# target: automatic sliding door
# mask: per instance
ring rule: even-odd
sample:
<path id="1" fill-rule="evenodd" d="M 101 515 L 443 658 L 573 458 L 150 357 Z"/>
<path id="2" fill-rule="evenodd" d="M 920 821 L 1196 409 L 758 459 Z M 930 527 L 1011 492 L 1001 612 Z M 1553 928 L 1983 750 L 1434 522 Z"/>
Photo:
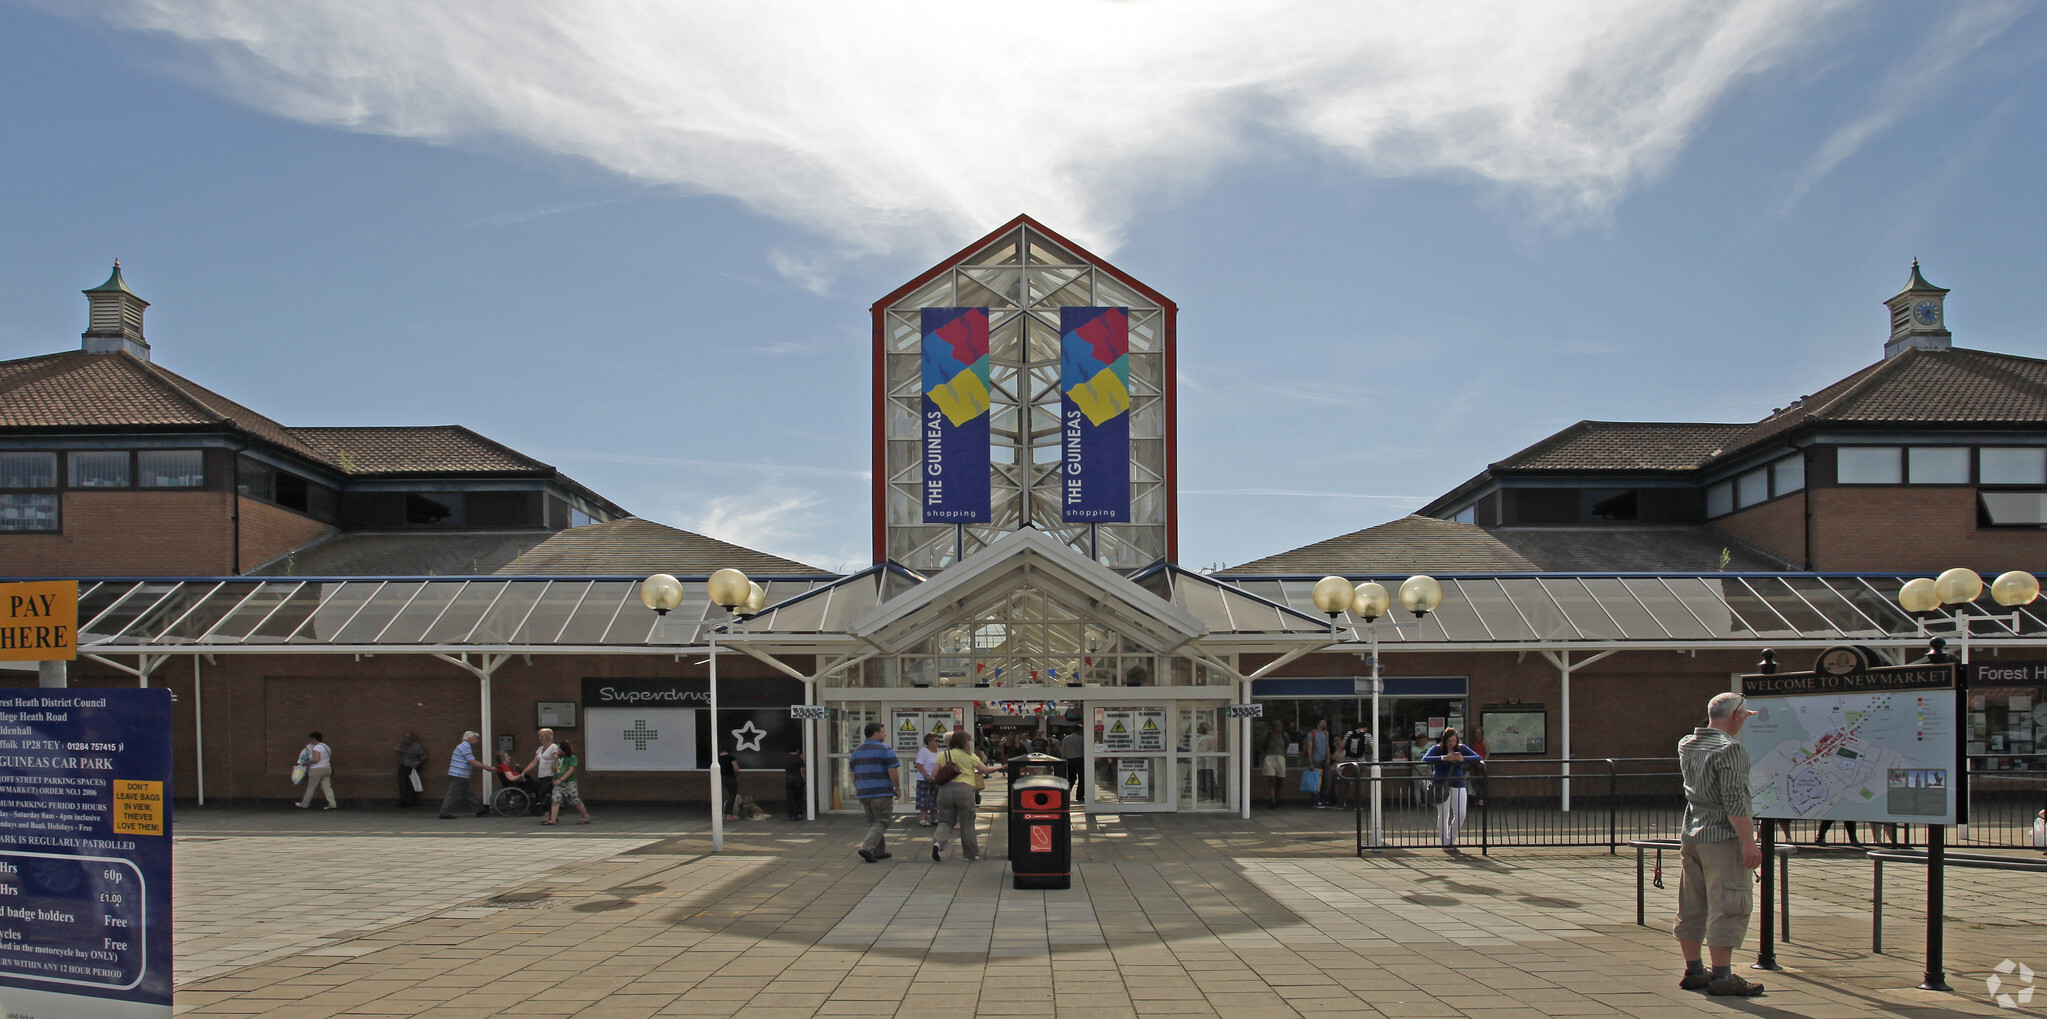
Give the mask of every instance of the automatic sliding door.
<path id="1" fill-rule="evenodd" d="M 1175 774 L 1169 734 L 1172 715 L 1168 704 L 1090 706 L 1092 740 L 1088 780 L 1091 784 L 1087 797 L 1088 810 L 1097 812 L 1168 811 L 1174 809 Z"/>

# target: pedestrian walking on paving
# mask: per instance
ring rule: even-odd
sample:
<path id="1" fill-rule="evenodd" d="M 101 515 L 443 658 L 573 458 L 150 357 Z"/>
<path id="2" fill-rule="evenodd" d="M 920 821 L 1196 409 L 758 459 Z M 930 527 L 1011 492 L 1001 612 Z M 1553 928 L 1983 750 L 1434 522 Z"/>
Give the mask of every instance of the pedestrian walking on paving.
<path id="1" fill-rule="evenodd" d="M 397 777 L 399 796 L 398 807 L 409 808 L 416 804 L 424 784 L 418 770 L 428 759 L 427 750 L 410 731 L 401 734 L 395 749 L 398 756 L 398 770 Z"/>
<path id="2" fill-rule="evenodd" d="M 1708 704 L 1709 722 L 1678 742 L 1686 805 L 1681 844 L 1682 870 L 1678 917 L 1674 930 L 1686 968 L 1678 987 L 1723 996 L 1754 996 L 1763 993 L 1763 986 L 1731 972 L 1731 956 L 1744 940 L 1752 908 L 1749 873 L 1764 862 L 1751 823 L 1750 760 L 1745 748 L 1735 739 L 1746 720 L 1757 712 L 1745 708 L 1746 697 L 1732 692 L 1716 695 Z M 1709 972 L 1701 958 L 1702 945 L 1710 954 L 1712 967 Z"/>
<path id="3" fill-rule="evenodd" d="M 800 743 L 789 745 L 785 755 L 785 804 L 788 821 L 797 822 L 806 820 L 806 802 L 808 793 L 807 774 L 807 761 Z"/>
<path id="4" fill-rule="evenodd" d="M 1369 775 L 1368 767 L 1375 757 L 1373 736 L 1365 721 L 1361 718 L 1352 728 L 1343 734 L 1339 741 L 1340 761 L 1362 765 L 1358 770 L 1362 775 Z M 1362 795 L 1362 785 L 1354 780 L 1348 784 L 1349 791 Z"/>
<path id="5" fill-rule="evenodd" d="M 971 863 L 980 857 L 976 824 L 976 797 L 985 784 L 985 777 L 1002 769 L 985 763 L 971 751 L 971 743 L 965 731 L 955 731 L 950 738 L 949 747 L 939 756 L 934 775 L 950 766 L 958 772 L 937 787 L 938 824 L 931 850 L 932 862 L 941 862 L 952 833 L 958 831 L 964 858 Z"/>
<path id="6" fill-rule="evenodd" d="M 537 778 L 536 799 L 540 802 L 552 802 L 552 789 L 556 781 L 557 766 L 560 749 L 555 740 L 554 731 L 550 728 L 538 729 L 536 749 L 533 758 L 515 777 L 521 778 L 530 773 Z"/>
<path id="7" fill-rule="evenodd" d="M 1263 775 L 1272 781 L 1272 794 L 1271 807 L 1276 808 L 1281 807 L 1283 785 L 1288 773 L 1287 751 L 1289 742 L 1284 726 L 1276 722 L 1269 729 L 1263 751 Z"/>
<path id="8" fill-rule="evenodd" d="M 477 807 L 476 816 L 488 816 L 489 808 L 481 803 L 471 791 L 471 777 L 487 766 L 475 755 L 475 747 L 481 740 L 480 733 L 467 730 L 451 755 L 448 771 L 448 782 L 439 813 L 440 819 L 454 819 L 457 811 L 473 804 Z"/>
<path id="9" fill-rule="evenodd" d="M 1308 758 L 1308 767 L 1317 773 L 1314 807 L 1327 808 L 1329 803 L 1332 738 L 1326 718 L 1318 718 L 1313 729 L 1309 732 L 1303 742 L 1303 749 Z"/>
<path id="10" fill-rule="evenodd" d="M 927 733 L 913 763 L 916 772 L 915 803 L 919 813 L 919 826 L 930 827 L 936 823 L 938 786 L 933 779 L 936 770 L 943 737 L 937 733 Z"/>
<path id="11" fill-rule="evenodd" d="M 581 816 L 580 824 L 591 824 L 591 819 L 581 797 L 579 788 L 580 764 L 572 743 L 563 739 L 557 746 L 555 781 L 551 784 L 550 806 L 546 820 L 540 823 L 547 825 L 557 825 L 559 812 L 563 806 L 573 806 Z"/>
<path id="12" fill-rule="evenodd" d="M 309 808 L 317 792 L 324 792 L 327 810 L 337 809 L 338 805 L 332 783 L 332 753 L 319 731 L 309 733 L 309 742 L 302 752 L 300 759 L 307 769 L 306 776 L 306 788 L 302 798 L 295 804 L 301 809 Z"/>
<path id="13" fill-rule="evenodd" d="M 1423 763 L 1433 766 L 1433 782 L 1441 796 L 1437 806 L 1440 837 L 1447 852 L 1459 853 L 1456 843 L 1466 813 L 1468 796 L 1465 775 L 1466 765 L 1476 765 L 1481 759 L 1477 751 L 1461 742 L 1456 728 L 1446 727 L 1435 744 L 1424 753 Z"/>
<path id="14" fill-rule="evenodd" d="M 869 863 L 892 857 L 886 847 L 886 831 L 891 819 L 894 803 L 901 796 L 899 759 L 891 747 L 879 738 L 885 728 L 880 722 L 868 722 L 863 729 L 864 741 L 848 759 L 856 793 L 864 812 L 868 827 L 857 855 Z"/>

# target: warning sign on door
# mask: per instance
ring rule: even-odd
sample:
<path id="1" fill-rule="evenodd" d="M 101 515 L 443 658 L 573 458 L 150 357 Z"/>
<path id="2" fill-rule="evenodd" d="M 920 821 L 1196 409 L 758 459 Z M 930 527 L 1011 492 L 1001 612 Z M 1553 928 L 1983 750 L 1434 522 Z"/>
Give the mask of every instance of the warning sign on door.
<path id="1" fill-rule="evenodd" d="M 1163 709 L 1139 709 L 1137 712 L 1135 749 L 1139 752 L 1160 752 L 1165 750 L 1165 726 L 1166 714 Z"/>
<path id="2" fill-rule="evenodd" d="M 1145 759 L 1131 760 L 1118 760 L 1117 777 L 1118 798 L 1123 802 L 1150 802 L 1152 798 L 1151 791 L 1151 760 Z"/>
<path id="3" fill-rule="evenodd" d="M 1104 716 L 1103 745 L 1108 753 L 1130 752 L 1136 749 L 1135 728 L 1136 724 L 1133 712 L 1126 710 L 1106 712 Z"/>

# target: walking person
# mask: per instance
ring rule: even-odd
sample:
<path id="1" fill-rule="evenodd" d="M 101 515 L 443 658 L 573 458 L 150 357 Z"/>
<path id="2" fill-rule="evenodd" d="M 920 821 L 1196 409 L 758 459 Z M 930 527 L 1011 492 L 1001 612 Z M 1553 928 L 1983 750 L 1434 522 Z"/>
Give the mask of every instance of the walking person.
<path id="1" fill-rule="evenodd" d="M 1308 759 L 1308 768 L 1317 773 L 1314 807 L 1319 808 L 1329 808 L 1329 794 L 1332 739 L 1327 718 L 1318 718 L 1313 729 L 1309 732 L 1303 742 L 1303 749 Z"/>
<path id="2" fill-rule="evenodd" d="M 579 759 L 570 740 L 561 740 L 558 746 L 555 762 L 557 766 L 554 780 L 550 785 L 550 805 L 547 818 L 541 823 L 545 825 L 557 825 L 559 811 L 564 806 L 573 806 L 581 816 L 580 824 L 591 824 L 591 819 L 580 795 L 579 780 Z"/>
<path id="3" fill-rule="evenodd" d="M 949 766 L 957 771 L 949 780 L 937 786 L 938 824 L 931 850 L 932 862 L 941 862 L 952 833 L 958 831 L 965 861 L 972 862 L 980 858 L 976 820 L 976 798 L 985 785 L 985 776 L 1003 769 L 985 763 L 972 752 L 971 744 L 965 733 L 956 731 L 950 739 L 948 748 L 939 757 L 935 774 Z"/>
<path id="4" fill-rule="evenodd" d="M 886 831 L 892 816 L 894 803 L 901 795 L 899 772 L 901 762 L 891 747 L 879 738 L 886 728 L 881 722 L 868 722 L 863 729 L 864 741 L 848 759 L 855 786 L 855 793 L 862 806 L 868 826 L 857 855 L 871 863 L 893 856 L 886 850 Z"/>
<path id="5" fill-rule="evenodd" d="M 402 733 L 395 748 L 398 758 L 397 782 L 399 794 L 398 807 L 407 808 L 416 805 L 424 784 L 418 770 L 428 759 L 427 749 L 415 737 L 414 733 L 409 731 Z"/>
<path id="6" fill-rule="evenodd" d="M 1433 766 L 1433 780 L 1441 794 L 1438 810 L 1439 833 L 1446 851 L 1455 854 L 1461 852 L 1456 843 L 1466 813 L 1468 792 L 1464 776 L 1467 763 L 1476 765 L 1481 759 L 1475 750 L 1459 741 L 1456 728 L 1446 727 L 1435 744 L 1426 751 L 1423 757 L 1424 764 Z"/>
<path id="7" fill-rule="evenodd" d="M 448 782 L 438 817 L 442 819 L 455 819 L 455 811 L 473 803 L 477 806 L 476 816 L 481 817 L 489 815 L 489 808 L 481 803 L 471 791 L 471 778 L 477 771 L 487 767 L 476 755 L 475 747 L 481 740 L 480 734 L 472 730 L 464 733 L 462 739 L 452 752 L 448 769 Z"/>
<path id="8" fill-rule="evenodd" d="M 1369 766 L 1376 755 L 1373 735 L 1362 718 L 1340 738 L 1338 750 L 1342 761 L 1360 765 L 1358 770 L 1361 776 L 1369 777 Z M 1362 797 L 1362 782 L 1353 781 L 1349 785 L 1350 792 Z"/>
<path id="9" fill-rule="evenodd" d="M 306 766 L 306 788 L 302 797 L 295 805 L 301 809 L 309 808 L 317 792 L 324 792 L 327 810 L 337 809 L 338 805 L 332 785 L 332 753 L 319 731 L 309 732 L 309 742 L 302 752 L 301 760 Z"/>
<path id="10" fill-rule="evenodd" d="M 787 749 L 784 760 L 785 780 L 785 802 L 788 820 L 794 822 L 806 821 L 806 804 L 808 793 L 807 762 L 800 743 L 790 745 Z"/>
<path id="11" fill-rule="evenodd" d="M 1753 904 L 1749 873 L 1764 863 L 1753 831 L 1749 754 L 1735 738 L 1748 718 L 1758 712 L 1746 709 L 1744 696 L 1730 692 L 1714 696 L 1708 703 L 1708 726 L 1696 728 L 1677 743 L 1686 804 L 1681 844 L 1682 869 L 1678 918 L 1673 931 L 1686 966 L 1679 989 L 1704 991 L 1717 996 L 1756 996 L 1765 988 L 1731 971 L 1732 952 L 1743 943 Z M 1702 944 L 1712 959 L 1710 972 L 1701 959 Z"/>
<path id="12" fill-rule="evenodd" d="M 1083 794 L 1086 783 L 1082 781 L 1083 777 L 1085 745 L 1080 726 L 1076 726 L 1062 738 L 1062 755 L 1066 763 L 1066 774 L 1070 781 L 1073 801 L 1076 805 L 1082 804 L 1086 801 Z"/>
<path id="13" fill-rule="evenodd" d="M 1289 742 L 1284 726 L 1275 722 L 1269 729 L 1263 749 L 1263 775 L 1272 781 L 1272 794 L 1271 805 L 1274 809 L 1281 807 L 1283 786 L 1288 773 L 1287 751 Z"/>
<path id="14" fill-rule="evenodd" d="M 552 790 L 556 781 L 557 765 L 560 749 L 556 743 L 554 731 L 550 728 L 538 729 L 536 749 L 532 760 L 515 776 L 521 778 L 532 773 L 538 781 L 534 793 L 536 802 L 552 802 Z"/>
<path id="15" fill-rule="evenodd" d="M 723 819 L 729 821 L 738 820 L 737 809 L 737 801 L 740 794 L 736 754 L 729 749 L 719 751 L 717 764 L 720 771 L 723 796 L 722 811 Z"/>
<path id="16" fill-rule="evenodd" d="M 915 803 L 919 813 L 919 826 L 930 827 L 936 823 L 938 785 L 933 779 L 937 766 L 942 737 L 939 733 L 926 733 L 913 765 L 916 772 Z"/>

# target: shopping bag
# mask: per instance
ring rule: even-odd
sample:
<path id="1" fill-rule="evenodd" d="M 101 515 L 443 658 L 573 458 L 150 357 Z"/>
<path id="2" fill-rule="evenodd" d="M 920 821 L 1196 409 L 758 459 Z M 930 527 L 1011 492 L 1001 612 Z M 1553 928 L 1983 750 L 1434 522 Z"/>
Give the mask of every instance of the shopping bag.
<path id="1" fill-rule="evenodd" d="M 2032 833 L 2032 840 L 2034 848 L 2047 849 L 2047 817 L 2037 819 L 2034 823 Z"/>
<path id="2" fill-rule="evenodd" d="M 1308 793 L 1315 793 L 1319 791 L 1321 773 L 1320 769 L 1310 768 L 1303 772 L 1300 784 L 1300 791 Z"/>
<path id="3" fill-rule="evenodd" d="M 416 793 L 424 791 L 423 783 L 417 768 L 412 768 L 409 773 L 409 779 L 412 790 Z"/>
<path id="4" fill-rule="evenodd" d="M 295 785 L 302 783 L 306 777 L 307 771 L 306 765 L 298 764 L 293 767 L 291 774 L 292 783 Z"/>

